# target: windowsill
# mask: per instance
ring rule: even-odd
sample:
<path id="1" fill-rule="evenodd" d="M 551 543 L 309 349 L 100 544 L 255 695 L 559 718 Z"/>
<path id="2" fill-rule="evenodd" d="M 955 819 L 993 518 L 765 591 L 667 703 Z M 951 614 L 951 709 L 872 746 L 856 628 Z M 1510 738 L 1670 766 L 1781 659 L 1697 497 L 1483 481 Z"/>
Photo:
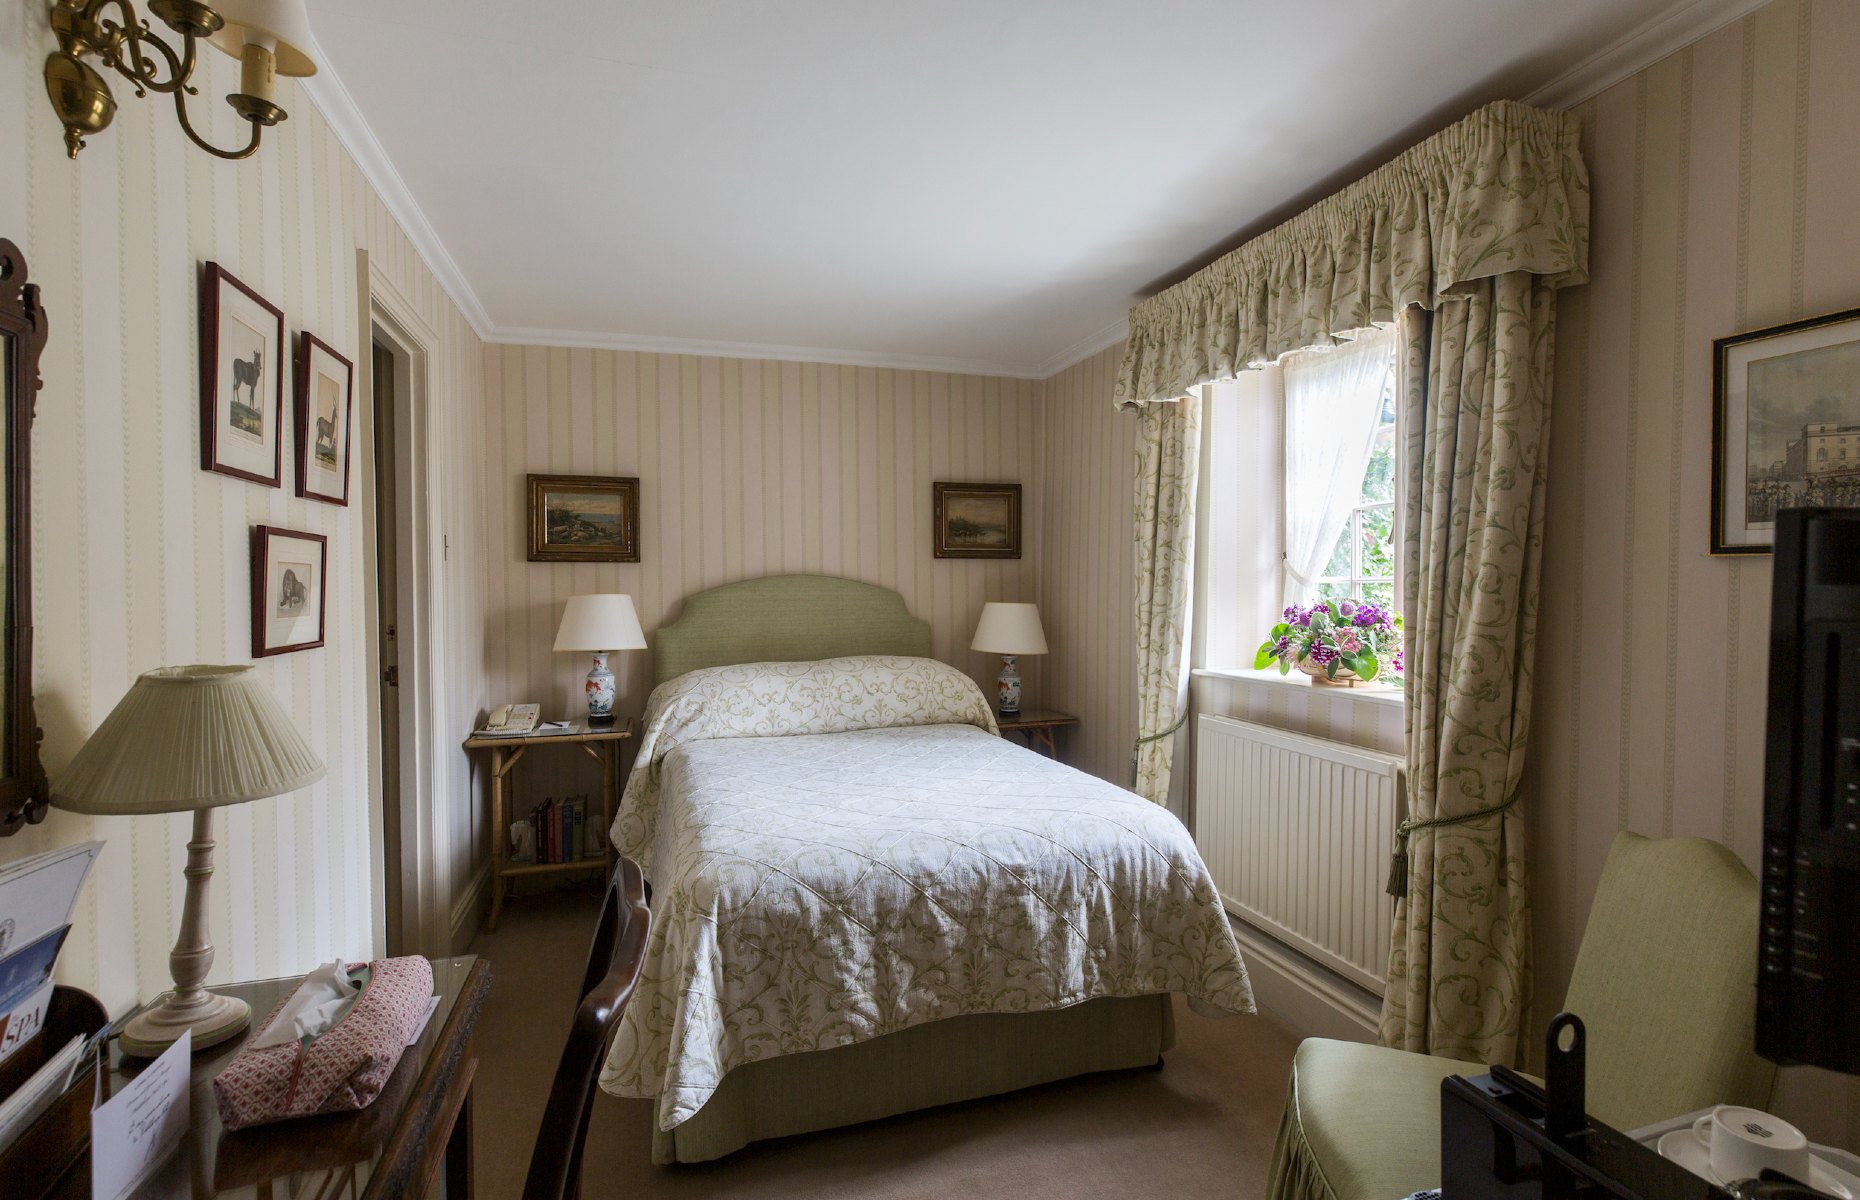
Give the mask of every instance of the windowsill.
<path id="1" fill-rule="evenodd" d="M 1400 689 L 1381 684 L 1366 684 L 1353 687 L 1320 685 L 1298 670 L 1282 676 L 1275 668 L 1262 671 L 1234 668 L 1195 668 L 1191 673 L 1193 677 L 1321 692 L 1327 696 L 1349 701 L 1399 706 L 1403 703 L 1404 692 Z"/>

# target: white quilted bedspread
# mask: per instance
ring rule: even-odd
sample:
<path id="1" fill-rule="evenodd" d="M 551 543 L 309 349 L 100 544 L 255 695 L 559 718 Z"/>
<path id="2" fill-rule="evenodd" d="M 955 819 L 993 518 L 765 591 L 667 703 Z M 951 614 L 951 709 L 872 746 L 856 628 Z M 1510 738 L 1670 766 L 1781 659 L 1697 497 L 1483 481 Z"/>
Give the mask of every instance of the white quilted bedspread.
<path id="1" fill-rule="evenodd" d="M 728 668 L 764 708 L 745 737 L 727 715 L 743 686 L 693 673 L 655 691 L 615 840 L 642 864 L 654 888 L 652 936 L 645 969 L 601 1076 L 602 1088 L 621 1097 L 657 1097 L 660 1128 L 670 1130 L 699 1110 L 728 1071 L 749 1061 L 851 1044 L 932 1020 L 972 1013 L 1049 1011 L 1099 997 L 1181 992 L 1201 1011 L 1252 1012 L 1250 984 L 1214 887 L 1186 831 L 1170 813 L 1124 790 L 1032 753 L 977 726 L 992 723 L 978 689 L 952 669 L 924 660 L 870 659 Z M 824 721 L 817 710 L 821 679 L 799 669 L 854 670 L 880 703 L 860 702 Z M 945 671 L 967 684 L 979 706 L 958 695 L 962 686 L 939 677 L 928 701 L 903 704 L 936 723 L 911 725 L 893 701 L 904 691 L 917 697 L 925 670 Z M 824 726 L 845 732 L 784 732 Z"/>

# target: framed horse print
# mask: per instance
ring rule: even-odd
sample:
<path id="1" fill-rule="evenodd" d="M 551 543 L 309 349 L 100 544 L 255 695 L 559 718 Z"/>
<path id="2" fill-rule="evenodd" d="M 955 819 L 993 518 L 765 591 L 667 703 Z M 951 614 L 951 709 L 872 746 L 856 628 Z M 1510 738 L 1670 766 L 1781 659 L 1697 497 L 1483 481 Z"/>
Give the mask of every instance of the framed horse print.
<path id="1" fill-rule="evenodd" d="M 286 347 L 282 311 L 213 262 L 204 266 L 201 295 L 202 468 L 274 487 L 281 485 L 282 403 Z"/>
<path id="2" fill-rule="evenodd" d="M 347 506 L 351 434 L 353 368 L 351 362 L 308 331 L 301 331 L 296 359 L 295 420 L 297 472 L 296 495 Z"/>
<path id="3" fill-rule="evenodd" d="M 320 647 L 324 644 L 326 593 L 327 540 L 323 535 L 261 525 L 254 527 L 252 535 L 252 608 L 251 613 L 252 657 L 257 658 Z"/>

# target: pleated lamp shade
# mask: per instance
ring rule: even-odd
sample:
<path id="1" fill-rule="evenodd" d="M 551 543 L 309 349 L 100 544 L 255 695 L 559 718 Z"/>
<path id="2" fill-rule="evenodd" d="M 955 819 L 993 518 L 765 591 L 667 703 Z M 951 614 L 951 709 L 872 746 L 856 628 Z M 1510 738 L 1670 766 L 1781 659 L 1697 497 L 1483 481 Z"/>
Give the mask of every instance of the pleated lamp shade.
<path id="1" fill-rule="evenodd" d="M 203 809 L 280 795 L 308 786 L 324 777 L 325 767 L 284 710 L 247 665 L 194 665 L 158 669 L 142 675 L 80 750 L 53 789 L 53 804 L 71 811 L 94 814 L 150 814 Z"/>

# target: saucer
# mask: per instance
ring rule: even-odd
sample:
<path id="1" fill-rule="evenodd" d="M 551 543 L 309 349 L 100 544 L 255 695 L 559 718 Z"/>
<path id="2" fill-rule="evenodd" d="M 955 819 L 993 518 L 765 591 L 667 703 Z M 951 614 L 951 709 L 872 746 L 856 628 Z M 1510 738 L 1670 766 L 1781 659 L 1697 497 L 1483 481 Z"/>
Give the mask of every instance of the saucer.
<path id="1" fill-rule="evenodd" d="M 1719 1187 L 1727 1187 L 1726 1182 L 1718 1179 L 1710 1167 L 1709 1153 L 1691 1128 L 1682 1128 L 1668 1133 L 1659 1138 L 1656 1148 L 1659 1154 Z M 1809 1186 L 1838 1200 L 1855 1200 L 1858 1180 L 1816 1155 L 1811 1155 L 1811 1176 Z"/>

